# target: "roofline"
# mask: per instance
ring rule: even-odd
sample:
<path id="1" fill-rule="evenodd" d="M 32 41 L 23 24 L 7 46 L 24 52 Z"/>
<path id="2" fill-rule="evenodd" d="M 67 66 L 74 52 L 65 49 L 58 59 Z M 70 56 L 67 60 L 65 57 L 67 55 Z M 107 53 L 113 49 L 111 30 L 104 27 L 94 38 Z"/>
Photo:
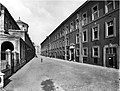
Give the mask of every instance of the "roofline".
<path id="1" fill-rule="evenodd" d="M 63 26 L 65 22 L 66 23 L 74 14 L 75 16 L 75 12 L 76 13 L 82 8 L 90 1 L 92 0 L 88 0 L 85 2 L 78 8 L 67 18 L 54 30 L 48 37 L 50 37 L 50 35 L 52 35 L 55 31 L 61 27 L 62 24 Z M 42 45 L 47 38 L 41 43 Z"/>
<path id="2" fill-rule="evenodd" d="M 17 24 L 13 17 L 12 16 L 9 12 L 8 10 L 4 5 L 0 3 L 4 8 L 5 12 L 7 12 L 13 21 L 16 25 L 19 30 L 20 28 Z"/>

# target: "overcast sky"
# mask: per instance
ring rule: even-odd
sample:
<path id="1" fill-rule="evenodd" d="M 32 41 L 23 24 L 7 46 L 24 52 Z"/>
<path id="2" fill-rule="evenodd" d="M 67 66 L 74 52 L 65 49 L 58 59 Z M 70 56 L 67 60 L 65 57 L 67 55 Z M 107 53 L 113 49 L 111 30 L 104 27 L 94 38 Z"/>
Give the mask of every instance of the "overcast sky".
<path id="1" fill-rule="evenodd" d="M 36 45 L 40 45 L 40 44 L 46 37 L 47 36 L 63 21 L 79 7 L 87 0 L 0 0 L 1 3 L 6 6 L 6 7 L 11 14 L 15 20 L 18 20 L 20 16 L 20 19 L 29 25 L 29 32 L 28 32 L 31 39 Z"/>

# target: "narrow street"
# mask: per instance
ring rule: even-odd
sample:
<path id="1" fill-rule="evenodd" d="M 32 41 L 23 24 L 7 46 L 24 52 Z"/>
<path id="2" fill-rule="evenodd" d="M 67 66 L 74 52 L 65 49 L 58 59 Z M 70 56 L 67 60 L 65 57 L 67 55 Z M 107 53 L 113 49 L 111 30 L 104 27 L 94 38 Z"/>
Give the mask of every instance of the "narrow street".
<path id="1" fill-rule="evenodd" d="M 11 77 L 9 78 L 10 80 L 9 84 L 4 88 L 7 91 L 118 91 L 119 84 L 118 77 L 118 70 L 116 69 L 109 68 L 105 68 L 98 66 L 92 66 L 87 64 L 83 64 L 74 62 L 70 62 L 63 60 L 45 57 L 42 56 L 43 60 L 43 62 L 41 62 L 41 56 L 37 57 L 39 58 L 35 58 L 28 63 L 18 71 Z"/>

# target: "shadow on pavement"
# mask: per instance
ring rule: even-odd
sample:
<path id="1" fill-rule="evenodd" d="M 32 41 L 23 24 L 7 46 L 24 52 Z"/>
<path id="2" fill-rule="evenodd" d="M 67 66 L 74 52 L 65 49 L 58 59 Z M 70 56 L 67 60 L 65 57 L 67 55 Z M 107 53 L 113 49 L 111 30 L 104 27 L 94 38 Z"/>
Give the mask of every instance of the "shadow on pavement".
<path id="1" fill-rule="evenodd" d="M 49 80 L 42 81 L 41 84 L 43 87 L 41 88 L 45 91 L 54 91 L 55 90 L 53 81 L 51 80 L 53 79 L 47 79 Z"/>
<path id="2" fill-rule="evenodd" d="M 8 77 L 8 79 L 5 79 L 4 83 L 4 87 L 12 81 L 12 79 L 11 81 Z"/>

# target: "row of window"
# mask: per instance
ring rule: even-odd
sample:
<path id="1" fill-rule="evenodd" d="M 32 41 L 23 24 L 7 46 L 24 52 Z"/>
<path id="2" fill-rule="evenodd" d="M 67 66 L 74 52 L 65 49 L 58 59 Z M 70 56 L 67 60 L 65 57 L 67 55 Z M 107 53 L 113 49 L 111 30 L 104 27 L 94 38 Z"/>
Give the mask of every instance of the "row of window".
<path id="1" fill-rule="evenodd" d="M 106 0 L 105 5 L 105 13 L 109 13 L 110 12 L 114 9 L 115 9 L 115 2 L 112 0 Z M 94 20 L 98 18 L 99 16 L 99 9 L 98 4 L 97 4 L 93 6 L 91 12 L 92 10 L 92 20 Z M 86 25 L 88 23 L 87 12 L 86 12 L 82 14 L 82 26 Z"/>
<path id="2" fill-rule="evenodd" d="M 92 49 L 92 57 L 98 57 L 99 59 L 100 55 L 100 47 L 98 46 L 93 46 Z M 117 51 L 115 46 L 111 47 L 107 47 L 105 51 L 106 53 L 107 54 L 113 54 L 117 53 Z M 88 48 L 87 47 L 83 47 L 83 52 L 82 50 L 83 54 L 84 57 L 88 57 Z"/>
<path id="3" fill-rule="evenodd" d="M 99 50 L 99 46 L 93 46 L 92 49 L 92 57 L 100 57 Z M 86 57 L 88 56 L 88 49 L 89 48 L 85 47 L 83 49 L 83 56 Z"/>
<path id="4" fill-rule="evenodd" d="M 81 15 L 77 14 L 77 17 L 75 21 L 75 26 L 73 20 L 70 24 L 70 26 L 66 25 L 63 29 L 62 28 L 60 32 L 56 34 L 54 40 L 58 39 L 63 36 L 65 35 L 63 34 L 67 34 L 71 32 L 77 30 L 75 29 L 79 29 L 80 23 L 79 25 L 80 16 Z M 114 8 L 115 10 L 115 1 L 111 0 L 106 0 L 105 5 L 105 13 L 111 12 Z M 91 10 L 92 12 L 92 20 L 94 20 L 98 18 L 99 16 L 99 9 L 98 4 L 97 4 L 93 6 Z M 95 26 L 93 29 L 93 40 L 99 39 L 98 35 L 99 33 L 98 34 L 99 29 L 98 31 L 99 27 L 100 26 Z M 86 25 L 88 23 L 87 12 L 86 12 L 82 14 L 82 26 Z M 107 35 L 113 35 L 109 33 L 113 33 L 111 32 L 109 30 Z M 87 36 L 85 34 L 87 33 L 84 33 L 84 36 Z M 111 25 L 107 27 L 111 28 L 109 27 L 113 25 Z M 87 38 L 83 39 L 86 40 L 86 39 Z"/>
<path id="5" fill-rule="evenodd" d="M 116 31 L 115 27 L 116 29 L 115 19 L 116 18 L 113 19 L 106 22 L 105 23 L 105 36 L 106 38 L 115 36 L 116 35 Z M 100 28 L 98 23 L 97 25 L 93 26 L 92 29 L 92 41 L 97 40 L 99 40 L 99 34 Z M 87 42 L 88 40 L 88 30 L 86 29 L 84 30 L 83 31 L 82 36 L 82 40 L 83 42 Z M 103 30 L 102 29 L 102 31 L 103 31 Z"/>
<path id="6" fill-rule="evenodd" d="M 116 26 L 115 22 L 115 18 L 110 20 L 106 22 L 105 23 L 105 37 L 107 38 L 112 37 L 116 35 L 116 31 L 115 26 Z M 100 29 L 99 24 L 96 24 L 96 25 L 92 27 L 92 41 L 97 40 L 99 40 L 99 34 L 100 36 L 99 32 L 100 31 L 99 27 Z M 59 42 L 52 44 L 50 49 L 58 48 L 64 46 L 65 42 L 65 41 L 59 41 Z M 88 40 L 88 31 L 86 28 L 84 31 L 83 29 L 82 36 L 82 40 L 83 42 L 87 42 Z M 76 44 L 80 42 L 79 35 L 80 34 L 76 34 Z M 68 47 L 69 45 L 69 38 L 66 38 L 66 44 Z"/>
<path id="7" fill-rule="evenodd" d="M 54 48 L 64 47 L 64 43 L 65 45 L 64 41 L 65 43 L 64 39 L 63 41 L 56 42 L 51 44 L 50 49 L 56 49 Z"/>

